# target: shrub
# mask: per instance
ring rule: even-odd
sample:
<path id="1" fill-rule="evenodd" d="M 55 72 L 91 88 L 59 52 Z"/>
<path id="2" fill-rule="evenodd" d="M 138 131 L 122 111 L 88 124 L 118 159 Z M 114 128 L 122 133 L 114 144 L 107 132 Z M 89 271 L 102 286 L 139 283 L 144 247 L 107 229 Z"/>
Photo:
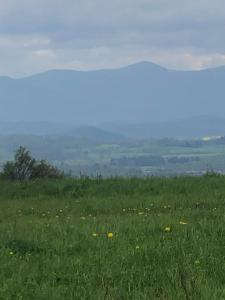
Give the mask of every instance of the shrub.
<path id="1" fill-rule="evenodd" d="M 1 178 L 6 179 L 12 180 L 16 180 L 15 175 L 15 166 L 14 162 L 8 161 L 8 163 L 7 161 L 3 167 L 3 172 L 1 174 Z"/>
<path id="2" fill-rule="evenodd" d="M 41 162 L 36 162 L 32 168 L 31 179 L 42 178 L 50 178 L 55 179 L 63 177 L 63 173 L 58 169 L 54 166 L 51 165 L 44 160 L 39 161 Z"/>

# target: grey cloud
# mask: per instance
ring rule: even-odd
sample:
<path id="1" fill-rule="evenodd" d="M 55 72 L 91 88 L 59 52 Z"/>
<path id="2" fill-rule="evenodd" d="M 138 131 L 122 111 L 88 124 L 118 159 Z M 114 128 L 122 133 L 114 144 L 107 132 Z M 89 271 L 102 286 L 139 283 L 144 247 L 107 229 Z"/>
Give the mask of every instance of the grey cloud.
<path id="1" fill-rule="evenodd" d="M 64 67 L 85 69 L 89 68 L 114 67 L 143 59 L 147 59 L 177 68 L 198 68 L 216 65 L 224 63 L 225 43 L 223 38 L 225 31 L 225 13 L 223 0 L 191 0 L 187 1 L 175 0 L 116 0 L 112 1 L 96 0 L 10 0 L 0 2 L 0 74 L 4 72 L 11 75 L 22 75 L 43 70 L 49 68 Z M 177 55 L 177 64 L 174 60 Z"/>

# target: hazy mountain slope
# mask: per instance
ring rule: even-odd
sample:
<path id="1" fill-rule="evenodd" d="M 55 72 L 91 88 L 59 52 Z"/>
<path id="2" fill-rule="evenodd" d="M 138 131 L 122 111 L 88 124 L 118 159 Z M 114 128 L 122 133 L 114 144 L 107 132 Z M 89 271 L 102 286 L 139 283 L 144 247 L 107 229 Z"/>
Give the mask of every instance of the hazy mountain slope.
<path id="1" fill-rule="evenodd" d="M 209 136 L 225 136 L 225 118 L 206 117 L 194 117 L 190 118 L 171 121 L 159 122 L 155 122 L 135 124 L 107 124 L 101 125 L 106 129 L 116 133 L 119 133 L 131 138 L 139 139 L 152 138 L 152 137 L 159 138 L 167 137 L 176 138 L 199 138 Z"/>
<path id="2" fill-rule="evenodd" d="M 144 123 L 154 121 L 161 121 L 186 118 L 202 115 L 212 115 L 220 117 L 224 116 L 225 104 L 225 67 L 195 72 L 188 72 L 170 71 L 150 63 L 144 62 L 120 69 L 85 72 L 69 71 L 52 71 L 21 79 L 14 80 L 0 77 L 0 120 L 36 121 L 61 122 L 80 124 L 98 124 L 104 122 L 137 123 Z"/>
<path id="3" fill-rule="evenodd" d="M 98 128 L 93 126 L 81 126 L 81 127 L 69 124 L 45 122 L 0 122 L 0 135 L 37 135 L 41 136 L 50 135 L 71 136 L 80 139 L 86 139 L 98 142 L 119 142 L 129 138 L 136 139 L 143 139 L 155 137 L 156 138 L 168 137 L 177 138 L 200 138 L 206 136 L 225 136 L 225 118 L 205 117 L 195 117 L 184 119 L 180 119 L 172 121 L 156 122 L 133 124 L 112 123 L 100 124 Z"/>
<path id="4" fill-rule="evenodd" d="M 37 135 L 41 136 L 52 135 L 68 136 L 73 137 L 80 139 L 86 139 L 91 140 L 97 142 L 112 142 L 124 140 L 126 137 L 118 133 L 115 133 L 91 126 L 85 126 L 79 127 L 69 124 L 58 123 L 42 122 L 4 122 L 0 121 L 0 135 Z"/>

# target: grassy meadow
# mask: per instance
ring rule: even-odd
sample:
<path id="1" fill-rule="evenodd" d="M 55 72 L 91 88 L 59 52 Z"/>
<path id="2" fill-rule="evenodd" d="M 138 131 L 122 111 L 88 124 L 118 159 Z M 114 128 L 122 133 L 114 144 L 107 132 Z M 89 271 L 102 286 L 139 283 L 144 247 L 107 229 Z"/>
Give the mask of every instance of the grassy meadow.
<path id="1" fill-rule="evenodd" d="M 225 176 L 210 175 L 201 177 L 157 178 L 139 179 L 135 178 L 91 179 L 87 178 L 17 183 L 0 182 L 0 299 L 41 299 L 61 300 L 66 299 L 125 299 L 168 299 L 225 299 Z"/>

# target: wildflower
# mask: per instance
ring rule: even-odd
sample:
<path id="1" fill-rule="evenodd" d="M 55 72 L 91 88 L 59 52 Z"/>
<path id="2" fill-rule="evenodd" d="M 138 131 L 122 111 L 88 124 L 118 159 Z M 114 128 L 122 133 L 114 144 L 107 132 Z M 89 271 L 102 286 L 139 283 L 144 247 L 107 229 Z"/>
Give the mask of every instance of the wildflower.
<path id="1" fill-rule="evenodd" d="M 134 248 L 139 249 L 140 247 L 138 245 Z"/>
<path id="2" fill-rule="evenodd" d="M 14 254 L 13 251 L 10 251 L 9 254 L 12 255 Z"/>
<path id="3" fill-rule="evenodd" d="M 123 212 L 127 211 L 125 210 L 127 209 L 123 209 Z"/>
<path id="4" fill-rule="evenodd" d="M 180 221 L 180 225 L 187 225 L 187 222 L 183 221 Z"/>
<path id="5" fill-rule="evenodd" d="M 62 213 L 63 211 L 61 208 L 59 212 Z"/>
<path id="6" fill-rule="evenodd" d="M 58 214 L 57 216 L 56 214 L 56 218 L 59 218 Z"/>
<path id="7" fill-rule="evenodd" d="M 172 230 L 171 226 L 166 226 L 168 227 L 165 227 L 164 231 L 167 232 L 171 232 Z"/>
<path id="8" fill-rule="evenodd" d="M 109 238 L 113 238 L 114 234 L 112 232 L 108 232 L 110 233 L 107 233 L 107 237 Z"/>
<path id="9" fill-rule="evenodd" d="M 93 237 L 97 237 L 99 235 L 97 233 L 93 233 L 92 235 Z"/>
<path id="10" fill-rule="evenodd" d="M 140 212 L 137 214 L 142 215 L 144 214 L 144 212 Z"/>

